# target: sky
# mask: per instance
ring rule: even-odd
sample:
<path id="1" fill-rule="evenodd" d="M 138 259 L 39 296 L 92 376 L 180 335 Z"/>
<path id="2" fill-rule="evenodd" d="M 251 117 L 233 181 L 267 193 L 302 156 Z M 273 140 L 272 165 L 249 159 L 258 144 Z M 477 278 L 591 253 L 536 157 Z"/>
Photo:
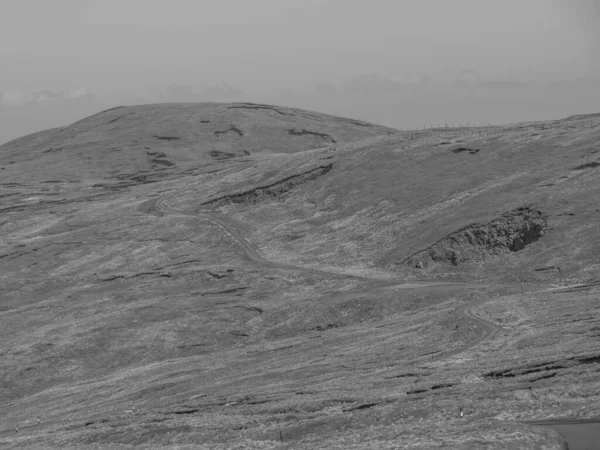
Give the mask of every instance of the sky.
<path id="1" fill-rule="evenodd" d="M 591 0 L 493 0 L 169 0 L 52 0 L 2 0 L 0 19 L 1 86 L 8 88 L 75 88 L 83 86 L 100 91 L 133 85 L 171 82 L 190 83 L 199 78 L 212 83 L 224 79 L 247 88 L 261 88 L 319 80 L 332 80 L 365 71 L 399 76 L 415 69 L 419 72 L 452 74 L 466 68 L 503 77 L 548 78 L 582 76 L 597 68 L 598 34 L 597 19 L 590 18 L 590 11 L 598 11 L 598 2 Z"/>
<path id="2" fill-rule="evenodd" d="M 597 75 L 600 74 L 600 2 L 597 0 L 553 0 L 552 2 L 556 7 L 556 12 L 564 18 L 565 24 L 569 24 L 573 32 L 577 34 L 584 49 L 583 56 L 590 65 L 590 69 Z"/>
<path id="3" fill-rule="evenodd" d="M 453 80 L 462 71 L 469 69 L 485 78 L 514 79 L 539 82 L 600 75 L 600 0 L 226 0 L 0 0 L 0 92 L 70 91 L 83 89 L 101 95 L 123 96 L 144 91 L 150 86 L 176 84 L 191 86 L 226 82 L 245 91 L 268 95 L 277 90 L 293 89 L 318 82 L 332 83 L 363 74 L 376 74 L 396 80 L 407 80 L 414 74 L 425 74 L 439 80 Z"/>

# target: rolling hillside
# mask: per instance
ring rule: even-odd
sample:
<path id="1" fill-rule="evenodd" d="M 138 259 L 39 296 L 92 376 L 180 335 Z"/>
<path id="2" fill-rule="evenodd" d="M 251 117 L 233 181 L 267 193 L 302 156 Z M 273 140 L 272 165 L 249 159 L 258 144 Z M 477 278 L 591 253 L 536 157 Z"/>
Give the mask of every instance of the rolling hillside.
<path id="1" fill-rule="evenodd" d="M 23 137 L 0 147 L 0 446 L 4 448 L 462 448 L 563 448 L 557 433 L 524 422 L 552 418 L 586 419 L 598 417 L 600 249 L 600 116 L 574 116 L 558 121 L 517 124 L 506 128 L 444 129 L 413 133 L 308 111 L 269 105 L 212 103 L 135 106 L 104 111 L 68 126 Z"/>

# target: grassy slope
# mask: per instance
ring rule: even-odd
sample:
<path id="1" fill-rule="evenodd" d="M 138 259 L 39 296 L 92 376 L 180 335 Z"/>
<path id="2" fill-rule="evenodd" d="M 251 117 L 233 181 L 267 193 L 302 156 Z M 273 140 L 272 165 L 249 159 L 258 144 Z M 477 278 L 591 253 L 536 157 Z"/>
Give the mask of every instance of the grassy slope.
<path id="1" fill-rule="evenodd" d="M 115 180 L 131 174 L 151 174 L 164 171 L 168 173 L 215 162 L 222 158 L 235 158 L 273 153 L 290 153 L 322 147 L 334 142 L 348 142 L 382 134 L 395 133 L 393 129 L 318 113 L 283 107 L 249 104 L 192 103 L 148 105 L 114 108 L 91 116 L 61 129 L 54 129 L 24 137 L 2 145 L 0 155 L 0 166 L 4 167 L 2 174 L 5 180 L 21 179 L 25 172 L 30 180 L 47 180 L 50 174 L 58 180 L 102 179 Z M 45 168 L 44 172 L 38 171 L 41 166 Z"/>
<path id="2" fill-rule="evenodd" d="M 0 372 L 0 442 L 3 446 L 105 448 L 121 443 L 154 446 L 206 444 L 207 448 L 278 447 L 279 431 L 290 448 L 352 448 L 376 447 L 445 448 L 532 448 L 534 442 L 559 446 L 556 435 L 519 424 L 516 419 L 598 415 L 598 354 L 598 273 L 597 182 L 600 169 L 572 170 L 596 159 L 598 128 L 580 129 L 577 120 L 515 126 L 504 134 L 453 136 L 452 132 L 414 138 L 395 131 L 287 108 L 250 109 L 213 104 L 133 107 L 93 116 L 69 127 L 66 141 L 53 130 L 11 142 L 1 148 L 0 225 L 0 351 L 3 363 Z M 549 215 L 548 234 L 523 250 L 460 266 L 437 265 L 428 271 L 410 270 L 395 263 L 468 223 L 488 221 L 527 202 Z M 248 260 L 239 245 L 211 221 L 169 214 L 151 214 L 148 199 L 159 209 L 188 212 L 215 211 L 236 225 L 265 258 L 276 261 L 385 278 L 469 277 L 475 284 L 409 289 L 264 266 Z M 332 163 L 330 172 L 271 195 L 263 193 L 249 202 L 215 207 L 203 202 L 270 184 Z M 461 352 L 481 332 L 459 310 L 472 303 L 474 312 L 502 326 L 493 338 Z M 324 147 L 318 136 L 288 134 L 291 128 L 331 134 L 337 145 Z M 145 151 L 166 153 L 176 166 L 153 167 Z M 246 149 L 252 154 L 219 161 L 208 152 L 216 150 L 232 153 Z M 142 169 L 153 174 L 147 181 L 115 177 Z M 481 149 L 476 155 L 449 151 L 458 145 Z M 233 124 L 247 134 L 213 134 Z M 561 266 L 562 278 L 557 271 L 534 271 L 549 265 Z M 576 283 L 588 284 L 582 288 L 548 289 Z M 137 139 L 132 159 L 124 148 Z M 152 137 L 161 134 L 182 139 L 166 141 Z M 59 146 L 65 150 L 40 154 L 40 150 Z M 463 406 L 467 419 L 458 418 L 457 407 Z M 33 425 L 38 414 L 44 420 L 40 428 Z M 10 428 L 17 422 L 22 428 L 18 435 Z M 492 376 L 503 371 L 515 376 Z"/>
<path id="3" fill-rule="evenodd" d="M 341 267 L 355 273 L 383 268 L 407 273 L 399 262 L 470 223 L 486 223 L 515 208 L 528 204 L 548 215 L 549 228 L 544 238 L 521 252 L 457 267 L 435 266 L 429 271 L 409 272 L 416 276 L 430 276 L 453 273 L 462 277 L 499 277 L 505 280 L 549 281 L 548 275 L 534 270 L 554 265 L 561 267 L 564 276 L 581 280 L 600 278 L 599 242 L 600 228 L 591 226 L 600 216 L 597 200 L 600 186 L 597 182 L 600 168 L 592 166 L 597 160 L 599 128 L 571 129 L 573 123 L 562 122 L 554 124 L 517 126 L 500 135 L 480 136 L 476 131 L 465 137 L 447 137 L 441 133 L 419 140 L 411 140 L 405 137 L 384 138 L 366 145 L 352 144 L 321 152 L 332 156 L 334 169 L 321 179 L 297 191 L 278 204 L 269 202 L 244 208 L 237 206 L 231 209 L 231 215 L 251 228 L 251 235 L 271 259 L 292 260 L 305 265 Z M 481 150 L 474 155 L 451 152 L 459 146 Z M 230 179 L 223 178 L 215 189 L 225 189 Z M 591 162 L 591 167 L 581 170 L 575 169 Z M 556 282 L 561 278 L 554 272 Z"/>

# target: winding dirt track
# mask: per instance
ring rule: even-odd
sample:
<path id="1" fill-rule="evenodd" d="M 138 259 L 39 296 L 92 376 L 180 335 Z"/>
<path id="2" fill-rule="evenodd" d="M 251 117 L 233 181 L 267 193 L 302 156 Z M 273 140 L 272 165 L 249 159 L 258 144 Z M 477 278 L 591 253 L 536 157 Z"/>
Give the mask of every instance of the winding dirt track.
<path id="1" fill-rule="evenodd" d="M 462 315 L 466 319 L 475 322 L 480 331 L 479 335 L 468 342 L 463 346 L 456 349 L 445 352 L 440 355 L 434 360 L 440 360 L 463 352 L 478 345 L 482 342 L 493 338 L 501 330 L 497 325 L 478 316 L 473 311 L 474 308 L 483 304 L 490 299 L 481 299 L 459 306 L 455 311 L 458 315 Z"/>
<path id="2" fill-rule="evenodd" d="M 193 214 L 189 214 L 172 208 L 168 205 L 176 196 L 180 196 L 194 186 L 175 190 L 155 199 L 142 203 L 138 208 L 144 212 L 160 216 L 167 215 L 176 216 L 187 222 L 193 222 L 193 227 L 198 222 L 203 220 L 211 222 L 219 226 L 240 245 L 249 259 L 259 264 L 278 269 L 308 273 L 326 278 L 353 279 L 384 287 L 398 289 L 416 289 L 437 286 L 458 286 L 472 287 L 481 286 L 472 283 L 450 282 L 420 282 L 408 283 L 402 280 L 374 278 L 354 275 L 342 274 L 316 269 L 274 262 L 265 259 L 241 233 L 236 227 L 217 214 L 204 212 Z M 477 324 L 477 328 L 481 331 L 478 336 L 460 347 L 441 354 L 429 361 L 434 361 L 443 359 L 456 354 L 461 353 L 496 335 L 499 329 L 494 323 L 484 320 L 473 313 L 472 309 L 484 303 L 486 299 L 480 300 L 462 305 L 456 309 L 456 313 Z M 64 421 L 56 420 L 42 423 L 45 427 L 49 425 L 67 425 Z M 20 427 L 21 432 L 34 430 L 38 426 L 33 424 Z M 0 436 L 6 436 L 12 433 L 16 434 L 14 429 L 0 430 Z M 71 426 L 83 426 L 79 423 Z"/>
<path id="3" fill-rule="evenodd" d="M 161 216 L 166 215 L 174 215 L 188 221 L 206 220 L 219 226 L 240 245 L 249 259 L 259 264 L 278 269 L 302 272 L 327 278 L 350 279 L 358 280 L 381 286 L 393 287 L 395 289 L 414 289 L 445 285 L 450 286 L 462 285 L 466 287 L 479 286 L 471 283 L 451 282 L 418 282 L 408 283 L 403 280 L 383 279 L 335 273 L 317 269 L 274 262 L 268 260 L 261 256 L 253 246 L 234 225 L 226 221 L 226 219 L 213 213 L 202 212 L 194 214 L 189 214 L 175 209 L 169 205 L 175 198 L 184 195 L 186 191 L 193 189 L 193 186 L 175 190 L 155 199 L 145 203 L 144 210 Z M 456 354 L 461 353 L 477 345 L 486 340 L 491 339 L 501 330 L 497 325 L 478 316 L 473 313 L 473 308 L 485 303 L 488 299 L 482 299 L 459 306 L 455 312 L 476 324 L 478 329 L 481 330 L 477 337 L 458 348 L 442 354 L 433 360 L 443 359 Z"/>

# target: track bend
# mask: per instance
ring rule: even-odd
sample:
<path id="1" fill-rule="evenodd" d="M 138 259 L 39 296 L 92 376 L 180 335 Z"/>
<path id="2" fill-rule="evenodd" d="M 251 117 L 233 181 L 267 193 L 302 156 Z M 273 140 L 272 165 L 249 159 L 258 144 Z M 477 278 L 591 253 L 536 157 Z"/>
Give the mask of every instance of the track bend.
<path id="1" fill-rule="evenodd" d="M 273 262 L 262 257 L 248 240 L 244 238 L 237 228 L 223 218 L 211 213 L 188 214 L 174 209 L 168 206 L 169 201 L 194 188 L 186 187 L 168 193 L 162 196 L 143 203 L 142 211 L 160 216 L 167 215 L 178 217 L 187 222 L 196 222 L 204 219 L 219 226 L 241 246 L 248 258 L 257 263 L 278 269 L 298 271 L 329 278 L 352 279 L 364 281 L 383 286 L 398 288 L 420 288 L 445 285 L 466 285 L 466 283 L 438 282 L 429 282 L 407 283 L 401 280 L 381 279 L 334 273 L 321 270 Z M 493 338 L 499 330 L 498 326 L 477 316 L 471 309 L 482 304 L 487 300 L 478 300 L 458 307 L 456 311 L 464 317 L 477 323 L 482 331 L 480 335 L 471 341 L 456 349 L 438 356 L 430 361 L 440 360 L 465 351 L 477 345 L 485 340 Z M 44 426 L 65 424 L 65 420 L 55 420 L 48 422 L 44 422 Z M 0 429 L 0 436 L 6 436 L 16 431 L 10 429 Z M 33 424 L 20 427 L 22 431 L 35 429 L 39 427 Z M 73 423 L 72 426 L 83 426 L 79 424 Z"/>
<path id="2" fill-rule="evenodd" d="M 403 280 L 383 279 L 354 275 L 342 274 L 316 269 L 270 261 L 261 256 L 253 246 L 240 232 L 234 225 L 226 221 L 226 219 L 214 213 L 201 212 L 194 214 L 189 214 L 168 206 L 175 198 L 181 196 L 195 187 L 191 186 L 175 190 L 146 203 L 145 211 L 161 216 L 166 215 L 176 216 L 186 221 L 193 221 L 206 220 L 219 226 L 240 245 L 249 259 L 259 264 L 278 269 L 302 272 L 327 278 L 350 279 L 358 280 L 381 286 L 392 287 L 396 289 L 402 289 L 421 288 L 446 285 L 468 285 L 467 283 L 447 282 L 418 282 L 408 283 Z M 497 325 L 474 314 L 471 309 L 482 304 L 488 300 L 478 300 L 461 306 L 455 311 L 480 326 L 481 333 L 476 338 L 457 349 L 446 353 L 435 359 L 442 359 L 455 354 L 463 352 L 496 335 L 500 329 Z"/>

